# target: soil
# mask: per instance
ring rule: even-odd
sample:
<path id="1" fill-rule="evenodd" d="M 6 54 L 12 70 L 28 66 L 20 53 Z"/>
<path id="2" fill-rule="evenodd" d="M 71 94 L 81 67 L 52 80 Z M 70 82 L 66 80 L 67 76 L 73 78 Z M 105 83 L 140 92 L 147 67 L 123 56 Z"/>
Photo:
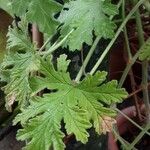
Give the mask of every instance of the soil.
<path id="1" fill-rule="evenodd" d="M 22 148 L 24 144 L 21 142 L 17 141 L 15 137 L 16 137 L 16 130 L 13 130 L 3 138 L 0 142 L 0 150 L 21 150 L 21 148 Z"/>

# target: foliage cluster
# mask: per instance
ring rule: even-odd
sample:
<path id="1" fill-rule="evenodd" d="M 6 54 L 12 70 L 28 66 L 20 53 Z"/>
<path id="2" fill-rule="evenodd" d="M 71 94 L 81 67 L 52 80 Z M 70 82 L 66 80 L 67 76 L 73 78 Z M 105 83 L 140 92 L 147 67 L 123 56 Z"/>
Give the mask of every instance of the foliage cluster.
<path id="1" fill-rule="evenodd" d="M 71 78 L 68 71 L 68 66 L 70 62 L 65 54 L 61 55 L 57 59 L 57 66 L 54 65 L 52 57 L 52 53 L 60 46 L 68 48 L 69 51 L 81 50 L 84 44 L 91 46 L 95 37 L 101 37 L 105 39 L 110 39 L 114 37 L 117 26 L 111 18 L 118 14 L 118 10 L 117 5 L 111 3 L 111 0 L 77 0 L 67 1 L 63 4 L 53 0 L 7 0 L 5 8 L 7 7 L 12 16 L 15 15 L 21 18 L 21 20 L 17 26 L 13 23 L 9 30 L 8 35 L 7 48 L 8 52 L 1 66 L 0 74 L 1 82 L 7 83 L 3 88 L 6 95 L 6 108 L 11 112 L 13 103 L 18 102 L 18 107 L 21 111 L 14 120 L 14 124 L 20 122 L 24 129 L 20 129 L 17 135 L 18 139 L 29 141 L 25 148 L 25 149 L 30 150 L 48 150 L 52 147 L 56 150 L 61 150 L 65 148 L 63 141 L 64 136 L 68 135 L 73 133 L 78 141 L 85 143 L 88 141 L 89 133 L 86 131 L 93 126 L 98 134 L 101 134 L 104 130 L 102 125 L 106 116 L 114 117 L 116 113 L 110 106 L 113 104 L 120 102 L 128 95 L 125 89 L 118 87 L 117 81 L 106 81 L 107 72 L 103 71 L 98 71 L 93 74 L 89 73 L 79 82 Z M 42 33 L 50 37 L 54 36 L 58 32 L 60 35 L 57 41 L 48 45 L 45 51 L 41 51 L 36 47 L 36 43 L 32 43 L 28 31 L 28 23 L 36 23 Z M 141 51 L 140 58 L 141 60 L 150 58 L 149 47 L 149 41 Z M 66 131 L 65 134 L 61 129 L 62 121 L 64 122 Z M 45 89 L 49 89 L 49 93 L 45 93 Z M 38 93 L 42 91 L 42 96 Z"/>

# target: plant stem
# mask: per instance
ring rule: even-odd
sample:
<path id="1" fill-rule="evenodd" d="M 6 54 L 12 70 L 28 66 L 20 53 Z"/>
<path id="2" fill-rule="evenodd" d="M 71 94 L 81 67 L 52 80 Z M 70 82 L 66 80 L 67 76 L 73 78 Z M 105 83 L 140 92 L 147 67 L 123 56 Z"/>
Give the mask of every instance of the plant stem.
<path id="1" fill-rule="evenodd" d="M 145 7 L 147 10 L 148 11 L 150 12 L 150 2 L 148 0 L 144 0 L 146 1 L 143 3 Z"/>
<path id="2" fill-rule="evenodd" d="M 128 38 L 127 29 L 125 25 L 124 30 L 124 34 L 126 46 L 127 51 L 128 55 L 127 57 L 125 53 L 125 58 L 127 65 L 128 63 L 128 61 L 129 63 L 132 58 L 132 55 L 129 42 Z M 131 82 L 131 86 L 133 93 L 136 89 L 136 83 L 134 77 L 133 71 L 131 67 L 131 71 L 130 69 L 129 74 Z M 140 121 L 142 120 L 140 111 L 138 102 L 138 98 L 136 94 L 134 96 L 134 101 L 135 105 L 138 118 Z M 123 0 L 122 7 L 122 17 L 124 21 L 125 18 L 125 0 Z"/>
<path id="3" fill-rule="evenodd" d="M 44 52 L 42 52 L 43 56 L 43 58 L 45 58 L 50 54 L 60 47 L 66 40 L 69 36 L 74 30 L 73 28 L 60 42 L 56 44 L 55 42 L 53 45 L 54 46 L 51 46 L 49 50 Z"/>
<path id="4" fill-rule="evenodd" d="M 141 131 L 141 133 L 135 138 L 133 142 L 129 145 L 128 150 L 132 150 L 134 147 L 141 139 L 144 135 L 150 128 L 150 124 L 148 123 L 144 129 L 145 130 Z"/>
<path id="5" fill-rule="evenodd" d="M 44 49 L 50 41 L 52 39 L 52 35 L 51 37 L 49 37 L 42 47 L 38 50 L 40 51 L 43 51 Z"/>
<path id="6" fill-rule="evenodd" d="M 148 84 L 148 60 L 147 62 L 146 60 L 142 62 L 142 78 L 143 94 L 143 98 L 146 108 L 147 121 L 150 122 L 150 109 L 149 96 L 147 84 Z M 145 43 L 144 39 L 143 30 L 142 23 L 140 15 L 139 9 L 137 9 L 136 14 L 136 21 L 138 34 L 138 38 L 140 47 Z M 136 3 L 139 1 L 135 0 L 132 2 Z"/>
<path id="7" fill-rule="evenodd" d="M 75 80 L 77 82 L 79 82 L 82 76 L 83 72 L 83 71 L 86 67 L 95 49 L 97 45 L 101 38 L 101 36 L 98 36 L 95 40 L 90 50 L 89 51 L 89 52 L 84 61 L 79 71 Z M 121 5 L 122 3 L 122 0 L 120 0 L 117 6 L 118 9 Z M 111 21 L 113 18 L 113 16 L 111 16 L 110 19 Z"/>
<path id="8" fill-rule="evenodd" d="M 133 59 L 132 58 L 132 56 L 129 42 L 128 38 L 127 29 L 125 25 L 124 30 L 124 34 L 126 46 L 128 54 L 129 60 Z M 122 17 L 124 21 L 125 18 L 125 0 L 123 0 L 122 5 Z"/>
<path id="9" fill-rule="evenodd" d="M 133 97 L 134 103 L 136 108 L 137 116 L 140 122 L 142 121 L 142 117 L 139 104 L 138 99 L 137 93 L 136 95 L 135 93 Z M 132 67 L 129 72 L 129 75 L 131 83 L 131 88 L 133 92 L 136 91 L 137 84 L 136 83 L 133 71 Z"/>
<path id="10" fill-rule="evenodd" d="M 137 25 L 138 37 L 139 45 L 140 47 L 144 44 L 145 40 L 144 39 L 143 30 L 141 18 L 140 13 L 138 8 L 135 13 L 136 25 Z M 134 4 L 138 2 L 138 0 L 133 0 Z"/>
<path id="11" fill-rule="evenodd" d="M 128 95 L 127 99 L 133 96 L 143 90 L 143 89 L 142 85 L 140 88 L 133 92 Z M 149 87 L 150 85 L 150 83 L 148 83 L 147 87 Z"/>
<path id="12" fill-rule="evenodd" d="M 116 33 L 114 37 L 108 45 L 99 59 L 93 68 L 90 73 L 91 75 L 94 74 L 97 69 L 107 54 L 110 50 L 112 46 L 123 29 L 126 24 L 130 18 L 135 12 L 139 7 L 145 0 L 140 0 L 134 7 L 127 16 L 123 22 L 120 26 Z"/>
<path id="13" fill-rule="evenodd" d="M 125 80 L 132 66 L 135 62 L 139 56 L 140 52 L 139 50 L 132 58 L 131 60 L 127 65 L 123 73 L 119 82 L 118 87 L 122 87 Z"/>
<path id="14" fill-rule="evenodd" d="M 128 120 L 134 125 L 141 130 L 144 130 L 144 128 L 143 128 L 134 121 L 121 111 L 117 108 L 116 109 L 117 113 L 118 112 Z M 147 130 L 146 133 L 146 134 L 150 136 L 150 134 Z"/>
<path id="15" fill-rule="evenodd" d="M 101 38 L 101 36 L 98 36 L 95 40 L 90 50 L 89 51 L 88 56 L 87 54 L 86 58 L 83 63 L 78 74 L 77 75 L 76 79 L 75 80 L 76 82 L 80 82 L 78 81 L 80 80 L 83 73 L 83 71 L 87 65 L 96 47 Z"/>
<path id="16" fill-rule="evenodd" d="M 115 139 L 116 137 L 121 144 L 122 144 L 125 149 L 129 148 L 128 147 L 129 144 L 130 146 L 130 143 L 129 143 L 122 138 L 118 133 L 116 130 L 117 129 L 112 128 L 113 133 L 115 137 Z"/>
<path id="17" fill-rule="evenodd" d="M 148 83 L 148 62 L 146 61 L 145 60 L 142 64 L 142 80 L 143 94 L 143 98 L 145 105 L 146 108 L 147 122 L 150 122 L 150 107 L 149 98 L 148 85 L 147 87 Z"/>

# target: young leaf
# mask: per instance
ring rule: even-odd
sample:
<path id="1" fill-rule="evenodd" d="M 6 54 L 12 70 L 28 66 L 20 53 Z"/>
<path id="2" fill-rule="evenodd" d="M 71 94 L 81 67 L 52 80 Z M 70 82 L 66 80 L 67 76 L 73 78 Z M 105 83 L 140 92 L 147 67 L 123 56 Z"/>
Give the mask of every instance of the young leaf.
<path id="1" fill-rule="evenodd" d="M 64 55 L 60 55 L 60 56 L 57 60 L 57 70 L 61 72 L 62 70 L 62 72 L 66 72 L 69 64 L 70 62 L 70 60 L 65 60 L 67 59 L 67 55 L 63 54 Z"/>
<path id="2" fill-rule="evenodd" d="M 141 61 L 146 60 L 148 60 L 149 62 L 150 58 L 150 37 L 141 48 L 141 52 L 139 56 L 139 58 Z"/>
<path id="3" fill-rule="evenodd" d="M 54 15 L 60 11 L 61 9 L 61 5 L 53 0 L 13 0 L 12 3 L 12 7 L 14 14 L 16 14 L 18 16 L 26 15 L 28 21 L 32 23 L 36 23 L 39 26 L 40 30 L 41 31 L 45 33 L 50 34 L 54 33 L 55 30 L 58 25 L 58 23 L 54 17 Z"/>
<path id="4" fill-rule="evenodd" d="M 55 92 L 45 94 L 41 97 L 33 96 L 33 99 L 31 101 L 31 105 L 15 118 L 14 123 L 20 122 L 24 125 L 24 129 L 20 130 L 18 134 L 18 138 L 22 140 L 31 140 L 26 147 L 26 149 L 31 149 L 38 136 L 41 137 L 40 142 L 36 145 L 40 144 L 45 148 L 52 147 L 57 150 L 58 142 L 63 150 L 63 145 L 61 141 L 62 137 L 62 133 L 58 132 L 60 128 L 61 121 L 63 120 L 65 124 L 65 127 L 67 134 L 75 133 L 74 134 L 77 140 L 83 142 L 81 143 L 86 143 L 89 135 L 87 131 L 92 125 L 92 123 L 98 133 L 100 133 L 100 124 L 101 126 L 100 116 L 115 116 L 115 111 L 109 108 L 105 107 L 102 103 L 107 103 L 111 104 L 116 101 L 118 102 L 127 96 L 127 94 L 124 89 L 117 89 L 117 85 L 115 81 L 103 84 L 106 78 L 106 72 L 98 72 L 93 76 L 89 75 L 80 83 L 76 83 L 71 80 L 67 71 L 65 73 L 66 67 L 63 71 L 54 69 L 53 65 L 49 63 L 49 60 L 41 60 L 41 64 L 40 73 L 43 75 L 40 77 L 36 76 L 36 77 L 31 78 L 30 83 L 32 89 L 33 95 L 42 90 L 46 88 L 51 90 L 55 90 Z M 42 137 L 45 136 L 49 133 L 49 142 L 47 146 L 47 138 Z M 39 124 L 35 124 L 33 120 L 42 120 Z M 51 129 L 54 125 L 57 128 L 53 128 L 53 133 L 51 134 Z M 61 59 L 65 62 L 62 64 L 67 63 L 65 59 Z M 50 136 L 52 134 L 56 133 L 54 137 Z M 89 85 L 92 80 L 93 84 Z M 96 83 L 97 80 L 100 83 Z M 60 113 L 60 117 L 57 117 Z M 53 140 L 56 139 L 56 141 Z"/>
<path id="5" fill-rule="evenodd" d="M 3 77 L 0 79 L 6 82 L 7 82 L 6 86 L 3 88 L 6 95 L 6 106 L 7 110 L 11 111 L 11 107 L 15 100 L 19 102 L 20 106 L 24 106 L 28 102 L 28 98 L 30 93 L 29 81 L 28 83 L 29 75 L 30 73 L 35 71 L 38 70 L 39 64 L 38 56 L 35 54 L 35 50 L 34 45 L 30 42 L 29 38 L 24 35 L 22 31 L 14 27 L 15 28 L 10 28 L 8 34 L 8 42 L 7 46 L 8 50 L 8 54 L 6 55 L 4 60 L 1 66 L 0 76 Z"/>
<path id="6" fill-rule="evenodd" d="M 77 0 L 75 1 L 71 1 L 67 3 L 64 5 L 64 9 L 61 13 L 59 19 L 59 21 L 63 24 L 61 28 L 61 35 L 64 37 L 71 29 L 75 29 L 75 30 L 70 36 L 67 40 L 66 45 L 67 46 L 68 45 L 70 50 L 72 51 L 81 49 L 84 42 L 88 44 L 89 45 L 91 45 L 93 40 L 93 31 L 96 36 L 101 36 L 105 38 L 112 38 L 114 34 L 115 25 L 109 18 L 109 16 L 116 15 L 117 13 L 117 9 L 116 5 L 111 4 L 110 0 Z"/>

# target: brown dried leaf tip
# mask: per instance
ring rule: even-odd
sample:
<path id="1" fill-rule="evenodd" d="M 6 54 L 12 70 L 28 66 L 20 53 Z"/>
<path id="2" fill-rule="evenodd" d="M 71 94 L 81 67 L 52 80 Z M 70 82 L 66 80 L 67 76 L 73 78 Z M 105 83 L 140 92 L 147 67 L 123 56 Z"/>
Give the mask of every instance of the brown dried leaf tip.
<path id="1" fill-rule="evenodd" d="M 104 134 L 108 133 L 106 132 L 111 132 L 112 130 L 113 125 L 116 124 L 116 120 L 113 118 L 108 116 L 105 116 L 100 118 L 101 120 L 101 132 Z"/>

